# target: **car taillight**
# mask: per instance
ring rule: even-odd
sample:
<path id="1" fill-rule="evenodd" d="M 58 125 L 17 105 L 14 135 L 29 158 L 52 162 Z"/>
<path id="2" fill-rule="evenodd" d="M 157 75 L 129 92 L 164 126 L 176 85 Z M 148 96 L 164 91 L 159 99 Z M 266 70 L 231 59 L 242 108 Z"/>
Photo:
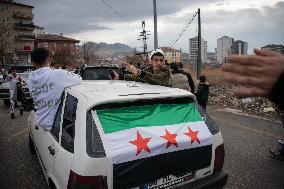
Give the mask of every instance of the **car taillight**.
<path id="1" fill-rule="evenodd" d="M 81 188 L 88 189 L 107 189 L 107 185 L 106 178 L 105 176 L 82 176 L 77 174 L 72 171 L 70 171 L 69 177 L 68 184 L 67 188 L 70 189 L 77 189 Z"/>
<path id="2" fill-rule="evenodd" d="M 213 171 L 214 173 L 222 170 L 224 162 L 225 152 L 224 148 L 224 144 L 219 145 L 217 148 L 216 146 L 215 153 L 214 167 Z"/>

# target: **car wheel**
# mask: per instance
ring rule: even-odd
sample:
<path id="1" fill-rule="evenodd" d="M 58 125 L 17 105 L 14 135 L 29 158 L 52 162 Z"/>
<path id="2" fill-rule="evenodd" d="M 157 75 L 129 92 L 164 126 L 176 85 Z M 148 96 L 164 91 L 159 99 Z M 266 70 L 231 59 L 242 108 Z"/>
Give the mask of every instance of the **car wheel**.
<path id="1" fill-rule="evenodd" d="M 5 99 L 4 102 L 5 107 L 6 106 L 10 106 L 10 100 Z"/>
<path id="2" fill-rule="evenodd" d="M 35 152 L 35 147 L 32 139 L 29 133 L 29 148 L 31 153 L 34 154 Z"/>

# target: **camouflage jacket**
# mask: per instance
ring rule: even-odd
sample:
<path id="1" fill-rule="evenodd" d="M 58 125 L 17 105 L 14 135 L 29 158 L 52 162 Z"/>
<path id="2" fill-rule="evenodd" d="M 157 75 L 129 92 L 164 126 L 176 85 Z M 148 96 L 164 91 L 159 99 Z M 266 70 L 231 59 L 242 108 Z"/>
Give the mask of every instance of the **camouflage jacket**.
<path id="1" fill-rule="evenodd" d="M 135 74 L 126 74 L 124 77 L 125 80 L 132 81 L 148 83 L 150 84 L 157 85 L 165 86 L 170 87 L 172 86 L 172 79 L 170 71 L 166 66 L 161 67 L 161 69 L 157 72 L 155 74 L 151 65 L 150 67 L 148 67 L 143 70 L 141 70 L 141 74 L 138 76 L 133 75 Z"/>

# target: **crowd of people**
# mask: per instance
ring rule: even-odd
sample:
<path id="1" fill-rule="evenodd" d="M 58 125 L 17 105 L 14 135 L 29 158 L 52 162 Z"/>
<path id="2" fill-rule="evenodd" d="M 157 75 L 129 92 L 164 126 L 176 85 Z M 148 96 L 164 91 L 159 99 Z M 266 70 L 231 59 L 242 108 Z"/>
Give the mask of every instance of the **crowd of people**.
<path id="1" fill-rule="evenodd" d="M 49 131 L 52 127 L 53 121 L 58 108 L 63 91 L 65 87 L 75 85 L 80 83 L 82 79 L 78 74 L 72 73 L 64 69 L 55 69 L 50 67 L 49 56 L 49 52 L 43 48 L 38 48 L 33 51 L 31 57 L 36 70 L 31 72 L 27 83 L 22 79 L 14 71 L 6 75 L 6 80 L 10 81 L 11 117 L 13 120 L 15 118 L 14 111 L 14 106 L 17 99 L 15 99 L 15 93 L 17 93 L 17 86 L 22 85 L 27 85 L 32 97 L 37 110 L 36 113 L 39 125 Z M 282 111 L 284 107 L 284 92 L 283 88 L 284 84 L 284 56 L 268 51 L 259 50 L 255 49 L 255 55 L 251 56 L 231 56 L 226 60 L 228 61 L 222 68 L 225 74 L 225 81 L 245 86 L 234 90 L 234 94 L 238 96 L 259 96 L 268 98 L 276 104 Z M 165 63 L 165 53 L 160 49 L 156 49 L 151 52 L 149 66 L 143 69 L 135 66 L 125 61 L 123 65 L 125 73 L 127 73 L 122 75 L 124 80 L 142 82 L 151 84 L 183 89 L 195 94 L 198 104 L 206 111 L 209 93 L 209 84 L 206 80 L 206 76 L 200 76 L 197 89 L 190 73 L 184 71 L 182 63 L 171 63 L 169 67 Z M 284 141 L 279 139 L 277 148 L 270 151 L 271 155 L 276 159 L 284 160 Z M 121 74 L 112 71 L 110 79 L 117 80 L 121 79 Z"/>

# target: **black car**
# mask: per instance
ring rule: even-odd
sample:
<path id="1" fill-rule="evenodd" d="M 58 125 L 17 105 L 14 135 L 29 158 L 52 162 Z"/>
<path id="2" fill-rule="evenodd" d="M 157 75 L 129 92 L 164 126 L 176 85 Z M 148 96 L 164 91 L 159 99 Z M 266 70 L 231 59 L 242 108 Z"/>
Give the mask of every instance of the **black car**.
<path id="1" fill-rule="evenodd" d="M 119 67 L 116 65 L 94 65 L 92 66 L 83 66 L 80 70 L 80 72 L 79 72 L 83 80 L 111 80 L 114 76 L 113 70 L 114 71 L 121 76 Z"/>

